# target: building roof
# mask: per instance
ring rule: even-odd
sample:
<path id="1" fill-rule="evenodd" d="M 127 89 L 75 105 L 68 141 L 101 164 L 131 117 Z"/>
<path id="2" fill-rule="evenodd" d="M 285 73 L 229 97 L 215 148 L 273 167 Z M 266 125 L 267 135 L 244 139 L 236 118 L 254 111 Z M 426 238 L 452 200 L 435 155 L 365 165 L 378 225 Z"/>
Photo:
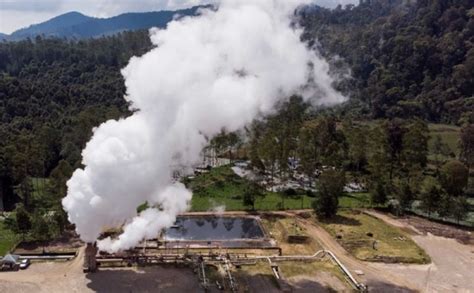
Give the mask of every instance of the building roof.
<path id="1" fill-rule="evenodd" d="M 19 259 L 20 256 L 18 255 L 9 254 L 5 255 L 1 261 L 1 263 L 17 263 Z"/>

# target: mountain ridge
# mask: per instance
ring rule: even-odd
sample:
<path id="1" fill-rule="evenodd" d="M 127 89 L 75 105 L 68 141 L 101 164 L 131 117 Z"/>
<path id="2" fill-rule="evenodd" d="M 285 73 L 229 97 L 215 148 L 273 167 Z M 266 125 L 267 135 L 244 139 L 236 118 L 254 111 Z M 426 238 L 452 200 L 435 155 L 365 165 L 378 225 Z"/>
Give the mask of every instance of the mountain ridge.
<path id="1" fill-rule="evenodd" d="M 14 31 L 11 35 L 0 33 L 0 40 L 15 41 L 31 38 L 38 36 L 49 37 L 70 38 L 75 39 L 92 38 L 110 35 L 125 31 L 131 30 L 148 29 L 152 27 L 156 27 L 163 28 L 177 16 L 193 16 L 198 14 L 199 9 L 204 8 L 208 8 L 211 6 L 207 5 L 205 6 L 195 6 L 190 8 L 178 10 L 167 10 L 148 12 L 129 12 L 107 18 L 97 18 L 85 15 L 76 11 L 69 12 L 59 15 L 41 23 L 31 25 L 27 27 Z"/>

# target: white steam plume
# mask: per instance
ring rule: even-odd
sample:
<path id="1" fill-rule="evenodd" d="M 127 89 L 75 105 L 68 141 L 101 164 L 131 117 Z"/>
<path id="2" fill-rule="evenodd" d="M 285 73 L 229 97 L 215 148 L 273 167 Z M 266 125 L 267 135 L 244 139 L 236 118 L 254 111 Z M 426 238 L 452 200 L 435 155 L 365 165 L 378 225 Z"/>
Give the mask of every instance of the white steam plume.
<path id="1" fill-rule="evenodd" d="M 94 130 L 94 135 L 82 153 L 85 169 L 77 169 L 68 183 L 68 194 L 62 203 L 83 241 L 91 242 L 97 239 L 103 228 L 125 224 L 123 233 L 117 240 L 108 239 L 97 242 L 100 249 L 111 252 L 132 248 L 143 239 L 156 237 L 160 230 L 171 225 L 177 214 L 186 210 L 192 194 L 181 183 L 172 183 L 173 166 L 191 166 L 201 161 L 200 154 L 209 137 L 216 135 L 224 128 L 228 131 L 238 130 L 259 116 L 271 113 L 276 103 L 298 93 L 314 104 L 336 104 L 345 99 L 330 86 L 333 80 L 328 73 L 330 67 L 300 40 L 301 30 L 292 26 L 291 19 L 296 8 L 308 0 L 223 0 L 217 11 L 206 10 L 198 17 L 180 19 L 171 23 L 163 30 L 151 29 L 151 40 L 156 47 L 142 57 L 134 57 L 122 72 L 126 81 L 127 97 L 135 113 L 126 119 L 107 121 Z M 155 208 L 148 209 L 136 216 L 136 207 L 146 201 Z"/>

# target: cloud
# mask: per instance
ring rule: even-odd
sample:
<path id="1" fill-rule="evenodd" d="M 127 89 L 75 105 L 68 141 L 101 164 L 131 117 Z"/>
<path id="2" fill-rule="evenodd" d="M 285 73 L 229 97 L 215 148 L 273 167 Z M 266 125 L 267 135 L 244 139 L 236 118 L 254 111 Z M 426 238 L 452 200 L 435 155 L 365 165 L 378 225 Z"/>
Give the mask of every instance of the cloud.
<path id="1" fill-rule="evenodd" d="M 42 22 L 47 20 L 58 15 L 54 12 L 44 11 L 37 12 L 35 11 L 23 11 L 13 10 L 9 11 L 5 10 L 0 10 L 0 32 L 9 34 L 20 28 L 28 27 L 29 25 Z"/>
<path id="2" fill-rule="evenodd" d="M 115 15 L 126 12 L 137 12 L 180 9 L 210 3 L 210 0 L 137 0 L 133 1 L 125 0 L 97 0 L 99 1 L 94 1 L 87 7 L 85 7 L 80 11 L 93 16 L 104 17 L 116 16 Z"/>
<path id="3" fill-rule="evenodd" d="M 60 0 L 45 0 L 41 1 L 21 0 L 0 0 L 0 10 L 9 11 L 31 11 L 36 12 L 55 11 L 59 9 L 64 1 Z"/>
<path id="4" fill-rule="evenodd" d="M 316 0 L 313 2 L 321 6 L 329 8 L 334 8 L 338 6 L 339 4 L 343 6 L 343 7 L 348 4 L 358 4 L 359 2 L 359 0 Z"/>

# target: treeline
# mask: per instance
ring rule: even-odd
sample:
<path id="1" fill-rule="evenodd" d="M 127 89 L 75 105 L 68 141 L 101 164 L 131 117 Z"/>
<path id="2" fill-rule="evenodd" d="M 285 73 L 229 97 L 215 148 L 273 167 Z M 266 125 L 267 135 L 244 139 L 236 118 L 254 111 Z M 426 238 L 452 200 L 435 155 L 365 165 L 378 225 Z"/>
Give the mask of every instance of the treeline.
<path id="1" fill-rule="evenodd" d="M 364 116 L 368 118 L 420 118 L 428 121 L 461 124 L 467 120 L 473 121 L 474 95 L 474 2 L 467 0 L 443 0 L 391 1 L 374 0 L 366 1 L 358 6 L 350 5 L 333 10 L 323 9 L 306 9 L 301 14 L 301 23 L 305 30 L 305 39 L 322 51 L 324 55 L 332 59 L 335 66 L 350 69 L 351 79 L 343 81 L 339 86 L 354 98 L 346 107 L 346 111 L 356 116 Z"/>
<path id="2" fill-rule="evenodd" d="M 366 187 L 370 193 L 373 205 L 388 205 L 398 214 L 411 209 L 414 200 L 421 201 L 421 208 L 429 214 L 436 213 L 442 217 L 450 217 L 459 221 L 465 218 L 469 210 L 466 194 L 468 189 L 469 171 L 474 162 L 474 124 L 468 122 L 462 126 L 459 144 L 458 158 L 440 136 L 434 136 L 431 151 L 429 147 L 430 133 L 427 123 L 419 119 L 404 120 L 396 119 L 364 122 L 312 112 L 298 97 L 293 97 L 290 101 L 282 105 L 278 113 L 255 123 L 246 131 L 250 139 L 246 145 L 248 157 L 253 167 L 261 174 L 268 174 L 271 178 L 266 183 L 272 184 L 273 177 L 278 177 L 279 181 L 294 179 L 295 171 L 292 161 L 298 161 L 296 171 L 305 174 L 309 181 L 309 188 L 314 183 L 318 191 L 315 204 L 319 212 L 328 216 L 334 215 L 337 209 L 337 198 L 342 195 L 345 182 L 353 182 Z M 219 139 L 225 143 L 224 148 L 240 142 L 236 140 L 227 140 Z"/>

